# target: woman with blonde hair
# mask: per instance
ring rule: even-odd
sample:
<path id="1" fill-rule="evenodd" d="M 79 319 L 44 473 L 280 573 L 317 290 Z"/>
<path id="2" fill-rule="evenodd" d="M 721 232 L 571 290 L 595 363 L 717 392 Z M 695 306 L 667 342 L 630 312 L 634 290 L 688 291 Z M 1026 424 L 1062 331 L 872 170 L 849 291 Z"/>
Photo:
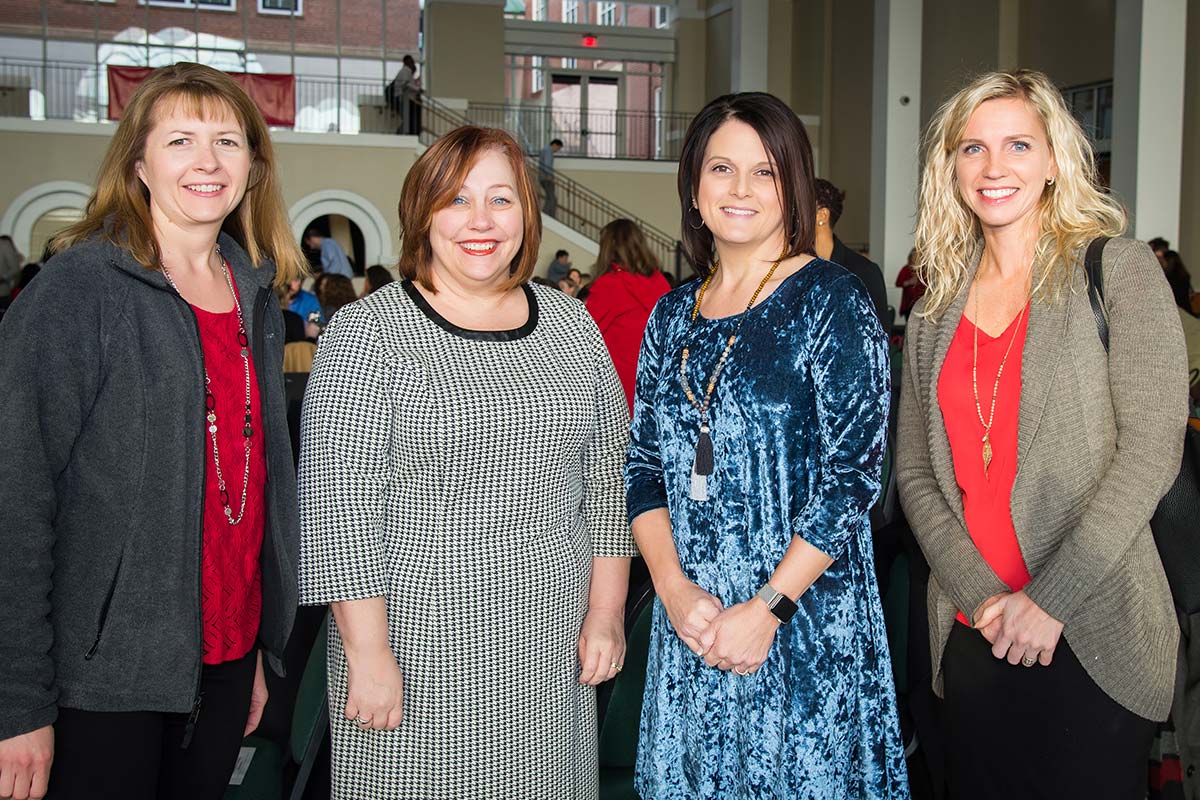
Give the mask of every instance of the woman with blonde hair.
<path id="1" fill-rule="evenodd" d="M 1140 798 L 1145 796 L 1147 760 L 1155 720 L 1165 719 L 1171 702 L 1178 634 L 1171 594 L 1147 523 L 1178 466 L 1187 412 L 1183 342 L 1168 286 L 1149 248 L 1121 237 L 1100 241 L 1108 351 L 1089 303 L 1083 261 L 1093 240 L 1119 236 L 1126 224 L 1125 211 L 1098 187 L 1091 148 L 1053 83 L 1040 72 L 984 74 L 949 99 L 934 116 L 927 137 L 917 233 L 918 271 L 928 290 L 909 318 L 902 385 L 897 472 L 901 496 L 910 524 L 930 563 L 929 607 L 935 690 L 945 697 L 948 785 L 953 798 Z"/>
<path id="2" fill-rule="evenodd" d="M 0 500 L 7 516 L 0 535 L 6 565 L 0 600 L 0 796 L 19 798 L 217 798 L 222 797 L 244 736 L 258 725 L 266 699 L 264 657 L 278 670 L 295 614 L 298 516 L 282 379 L 283 320 L 272 288 L 300 274 L 304 265 L 282 206 L 269 133 L 254 103 L 230 77 L 205 66 L 182 63 L 155 71 L 137 88 L 111 141 L 83 220 L 58 237 L 54 256 L 0 323 L 0 403 L 11 426 L 8 445 L 0 453 Z"/>
<path id="3" fill-rule="evenodd" d="M 599 795 L 594 686 L 616 675 L 624 660 L 623 612 L 633 540 L 625 521 L 620 469 L 628 433 L 621 389 L 600 335 L 581 304 L 554 289 L 530 285 L 542 230 L 537 195 L 518 143 L 501 130 L 462 126 L 437 140 L 413 165 L 400 192 L 401 278 L 342 308 L 321 337 L 304 402 L 300 467 L 302 529 L 301 602 L 332 605 L 328 647 L 333 800 L 375 798 L 594 800 Z"/>
<path id="4" fill-rule="evenodd" d="M 671 289 L 637 222 L 622 218 L 611 221 L 601 229 L 595 280 L 590 284 L 585 304 L 598 326 L 618 374 L 631 412 L 634 398 L 634 386 L 639 349 L 650 314 L 656 302 Z"/>

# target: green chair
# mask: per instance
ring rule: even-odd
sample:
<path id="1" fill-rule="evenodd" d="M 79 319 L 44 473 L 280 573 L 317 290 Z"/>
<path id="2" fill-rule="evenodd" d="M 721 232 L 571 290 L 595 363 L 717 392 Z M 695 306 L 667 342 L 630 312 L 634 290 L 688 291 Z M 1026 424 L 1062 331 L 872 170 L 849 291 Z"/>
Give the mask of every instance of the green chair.
<path id="1" fill-rule="evenodd" d="M 288 751 L 276 741 L 252 735 L 245 739 L 233 780 L 239 781 L 236 785 L 231 782 L 224 796 L 226 800 L 280 800 L 285 796 L 286 774 L 296 769 L 296 776 L 287 795 L 291 800 L 300 800 L 329 725 L 326 689 L 326 645 L 328 621 L 327 617 L 318 632 L 301 680 L 294 710 Z M 242 768 L 247 751 L 250 763 Z"/>
<path id="2" fill-rule="evenodd" d="M 626 619 L 626 655 L 622 671 L 608 684 L 603 687 L 598 699 L 602 713 L 599 736 L 600 800 L 640 800 L 634 788 L 633 781 L 650 639 L 651 621 L 655 595 L 648 581 L 637 594 Z"/>

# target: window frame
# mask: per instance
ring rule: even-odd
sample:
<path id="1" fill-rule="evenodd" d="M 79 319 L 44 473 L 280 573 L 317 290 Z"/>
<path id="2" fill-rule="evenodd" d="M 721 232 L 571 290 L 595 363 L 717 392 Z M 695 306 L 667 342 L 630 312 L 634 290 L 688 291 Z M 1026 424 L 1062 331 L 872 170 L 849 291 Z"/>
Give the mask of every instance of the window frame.
<path id="1" fill-rule="evenodd" d="M 282 9 L 269 9 L 264 7 L 264 3 L 268 0 L 257 0 L 257 7 L 258 13 L 264 15 L 290 17 L 290 16 L 303 17 L 303 0 L 289 0 L 294 7 L 294 11 Z"/>
<path id="2" fill-rule="evenodd" d="M 237 11 L 237 0 L 225 0 L 222 5 L 223 0 L 210 0 L 206 2 L 202 0 L 137 0 L 138 6 L 145 6 L 183 10 L 215 11 L 229 13 Z"/>

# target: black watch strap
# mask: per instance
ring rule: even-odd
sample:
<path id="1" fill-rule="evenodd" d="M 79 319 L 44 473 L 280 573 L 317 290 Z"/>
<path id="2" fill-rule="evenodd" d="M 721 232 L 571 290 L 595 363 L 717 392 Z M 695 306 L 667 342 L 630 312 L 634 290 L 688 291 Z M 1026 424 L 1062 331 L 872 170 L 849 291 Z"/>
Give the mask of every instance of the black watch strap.
<path id="1" fill-rule="evenodd" d="M 757 594 L 767 605 L 772 614 L 784 624 L 788 624 L 798 610 L 797 604 L 789 597 L 775 589 L 768 583 L 763 586 Z"/>

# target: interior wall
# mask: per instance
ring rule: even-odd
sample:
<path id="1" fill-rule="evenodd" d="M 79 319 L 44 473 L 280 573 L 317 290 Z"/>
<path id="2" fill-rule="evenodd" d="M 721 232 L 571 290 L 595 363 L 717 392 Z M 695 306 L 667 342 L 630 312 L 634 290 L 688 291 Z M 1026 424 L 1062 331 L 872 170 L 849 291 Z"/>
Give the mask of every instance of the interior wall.
<path id="1" fill-rule="evenodd" d="M 676 21 L 676 60 L 672 67 L 674 102 L 673 111 L 697 113 L 707 102 L 707 24 L 705 19 L 683 18 Z"/>
<path id="2" fill-rule="evenodd" d="M 444 98 L 462 98 L 481 103 L 505 103 L 505 68 L 504 44 L 505 38 L 503 8 L 500 4 L 476 4 L 430 0 L 425 5 L 424 13 L 427 78 L 423 79 L 423 87 L 432 95 Z"/>
<path id="3" fill-rule="evenodd" d="M 769 0 L 768 8 L 767 77 L 767 91 L 784 101 L 788 105 L 794 107 L 794 89 L 791 62 L 794 56 L 793 19 L 796 9 L 792 0 Z"/>
<path id="4" fill-rule="evenodd" d="M 829 172 L 825 177 L 846 193 L 845 208 L 836 233 L 850 247 L 869 243 L 871 168 L 871 120 L 873 104 L 873 50 L 874 0 L 838 0 L 833 5 L 831 128 L 829 139 Z"/>
<path id="5" fill-rule="evenodd" d="M 970 3 L 959 0 L 923 0 L 921 113 L 920 118 L 922 132 L 941 103 L 981 72 L 997 69 L 999 40 L 999 4 L 994 0 L 976 0 Z M 944 35 L 951 29 L 954 35 Z"/>
<path id="6" fill-rule="evenodd" d="M 680 212 L 675 165 L 668 171 L 663 171 L 662 166 L 654 164 L 646 171 L 632 171 L 612 169 L 591 169 L 597 164 L 590 164 L 581 159 L 557 159 L 555 168 L 566 176 L 580 183 L 670 236 L 678 238 L 680 227 Z"/>
<path id="7" fill-rule="evenodd" d="M 1113 67 L 1116 0 L 1021 0 L 1019 16 L 1020 39 L 1019 44 L 1020 66 L 1046 72 L 1057 85 L 1065 87 L 1113 79 Z"/>
<path id="8" fill-rule="evenodd" d="M 792 18 L 791 81 L 791 107 L 800 115 L 821 116 L 824 92 L 825 36 L 825 0 L 795 0 Z"/>
<path id="9" fill-rule="evenodd" d="M 706 93 L 705 102 L 731 92 L 732 35 L 733 10 L 728 10 L 707 20 L 706 33 Z"/>
<path id="10" fill-rule="evenodd" d="M 1200 0 L 1189 0 L 1188 8 L 1184 120 L 1180 238 L 1177 248 L 1192 275 L 1194 288 L 1200 287 Z"/>

